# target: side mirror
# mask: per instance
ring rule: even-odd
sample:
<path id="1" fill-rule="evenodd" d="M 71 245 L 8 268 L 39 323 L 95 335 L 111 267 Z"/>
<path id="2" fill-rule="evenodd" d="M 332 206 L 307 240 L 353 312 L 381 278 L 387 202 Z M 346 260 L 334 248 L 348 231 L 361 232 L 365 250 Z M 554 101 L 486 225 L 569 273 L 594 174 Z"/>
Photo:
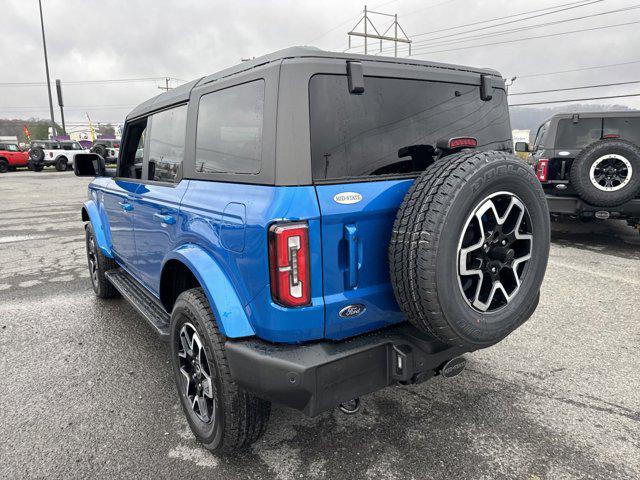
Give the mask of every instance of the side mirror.
<path id="1" fill-rule="evenodd" d="M 106 172 L 105 161 L 103 157 L 95 153 L 88 153 L 86 154 L 76 154 L 74 161 L 74 172 L 76 176 L 90 176 L 94 177 L 99 176 L 105 176 Z"/>
<path id="2" fill-rule="evenodd" d="M 516 142 L 515 145 L 515 151 L 518 152 L 525 152 L 523 153 L 529 152 L 529 144 L 525 142 Z"/>

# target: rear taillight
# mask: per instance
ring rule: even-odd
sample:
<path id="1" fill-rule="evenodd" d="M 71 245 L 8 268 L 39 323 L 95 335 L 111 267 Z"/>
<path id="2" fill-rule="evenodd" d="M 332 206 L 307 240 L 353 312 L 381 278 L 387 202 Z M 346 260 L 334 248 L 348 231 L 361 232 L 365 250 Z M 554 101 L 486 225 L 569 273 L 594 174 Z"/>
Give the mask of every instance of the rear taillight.
<path id="1" fill-rule="evenodd" d="M 620 135 L 618 134 L 605 134 L 604 136 L 603 134 L 603 139 L 611 139 L 620 138 Z"/>
<path id="2" fill-rule="evenodd" d="M 546 182 L 548 179 L 548 168 L 549 160 L 547 159 L 541 159 L 537 162 L 536 171 L 536 175 L 540 182 Z"/>
<path id="3" fill-rule="evenodd" d="M 462 148 L 475 148 L 477 145 L 477 139 L 470 137 L 460 137 L 456 138 L 449 139 L 449 149 Z"/>
<path id="4" fill-rule="evenodd" d="M 307 223 L 283 223 L 272 225 L 269 231 L 269 255 L 271 290 L 273 299 L 276 303 L 289 307 L 298 307 L 308 305 L 310 301 L 310 267 L 308 229 Z"/>

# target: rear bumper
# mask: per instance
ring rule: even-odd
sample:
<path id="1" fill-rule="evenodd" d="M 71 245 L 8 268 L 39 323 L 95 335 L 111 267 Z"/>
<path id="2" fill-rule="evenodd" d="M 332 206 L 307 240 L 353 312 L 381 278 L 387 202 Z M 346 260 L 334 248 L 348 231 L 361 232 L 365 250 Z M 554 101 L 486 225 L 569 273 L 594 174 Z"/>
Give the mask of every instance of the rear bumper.
<path id="1" fill-rule="evenodd" d="M 612 218 L 619 218 L 640 217 L 640 199 L 637 198 L 618 206 L 612 207 L 601 207 L 588 204 L 583 201 L 578 197 L 546 195 L 547 200 L 550 213 L 560 214 L 579 215 L 592 216 L 596 212 L 608 212 Z"/>
<path id="2" fill-rule="evenodd" d="M 242 387 L 259 397 L 300 410 L 310 416 L 315 416 L 342 403 L 399 382 L 413 383 L 423 381 L 438 373 L 443 364 L 469 350 L 445 345 L 407 324 L 403 324 L 340 342 L 325 341 L 304 345 L 277 345 L 254 339 L 239 341 L 227 341 L 226 352 L 232 377 Z"/>

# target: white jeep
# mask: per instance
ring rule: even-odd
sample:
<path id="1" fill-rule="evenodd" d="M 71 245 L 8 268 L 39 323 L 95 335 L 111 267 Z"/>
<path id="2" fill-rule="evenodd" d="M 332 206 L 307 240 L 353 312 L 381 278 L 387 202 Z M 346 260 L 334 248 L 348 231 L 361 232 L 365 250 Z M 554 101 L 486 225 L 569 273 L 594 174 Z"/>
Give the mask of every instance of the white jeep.
<path id="1" fill-rule="evenodd" d="M 44 167 L 53 165 L 59 171 L 65 171 L 69 168 L 72 168 L 76 154 L 83 153 L 89 153 L 89 150 L 83 148 L 78 141 L 70 141 L 37 140 L 32 143 L 29 153 L 29 167 L 34 171 L 41 171 Z"/>

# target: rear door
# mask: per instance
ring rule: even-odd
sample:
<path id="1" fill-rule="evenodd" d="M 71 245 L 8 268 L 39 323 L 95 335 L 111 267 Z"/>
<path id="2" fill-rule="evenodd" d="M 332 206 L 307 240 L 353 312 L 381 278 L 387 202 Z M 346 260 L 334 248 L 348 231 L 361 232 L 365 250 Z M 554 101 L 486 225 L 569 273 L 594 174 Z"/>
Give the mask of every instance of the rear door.
<path id="1" fill-rule="evenodd" d="M 361 95 L 350 94 L 347 77 L 342 75 L 314 75 L 309 84 L 312 170 L 320 209 L 322 226 L 323 282 L 326 313 L 325 333 L 328 338 L 342 338 L 404 320 L 394 297 L 389 275 L 388 246 L 397 210 L 417 174 L 432 163 L 436 142 L 456 137 L 474 137 L 481 149 L 507 150 L 511 148 L 511 134 L 504 90 L 494 89 L 492 101 L 480 100 L 479 75 L 470 75 L 469 84 L 450 83 L 411 79 L 364 76 L 365 92 Z"/>

